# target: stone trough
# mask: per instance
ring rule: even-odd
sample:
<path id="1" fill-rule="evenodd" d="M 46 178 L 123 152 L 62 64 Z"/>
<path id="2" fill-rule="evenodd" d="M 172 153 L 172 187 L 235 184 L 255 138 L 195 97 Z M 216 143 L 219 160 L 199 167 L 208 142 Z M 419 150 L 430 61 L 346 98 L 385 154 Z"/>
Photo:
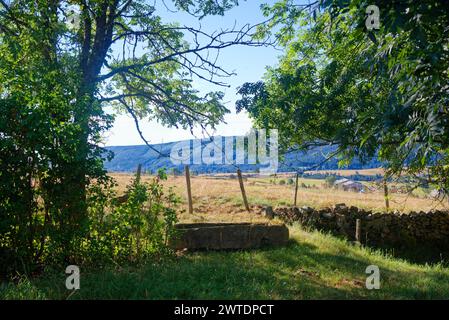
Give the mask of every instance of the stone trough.
<path id="1" fill-rule="evenodd" d="M 246 223 L 196 223 L 192 224 L 177 224 L 176 228 L 179 232 L 177 239 L 170 242 L 171 247 L 178 250 L 182 249 L 197 250 L 205 249 L 209 250 L 242 249 L 259 248 L 266 245 L 275 246 L 284 245 L 288 242 L 289 236 L 288 228 L 284 224 L 280 225 L 272 225 L 260 223 L 256 224 Z"/>

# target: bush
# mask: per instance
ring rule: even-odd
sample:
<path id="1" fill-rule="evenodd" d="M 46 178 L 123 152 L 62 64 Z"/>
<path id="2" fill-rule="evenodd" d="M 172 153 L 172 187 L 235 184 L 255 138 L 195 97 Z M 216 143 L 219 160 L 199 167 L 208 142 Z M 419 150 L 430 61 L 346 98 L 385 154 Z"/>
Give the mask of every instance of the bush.
<path id="1" fill-rule="evenodd" d="M 174 225 L 178 221 L 176 213 L 180 200 L 170 187 L 166 192 L 160 181 L 167 179 L 166 172 L 160 170 L 150 183 L 142 183 L 135 178 L 126 189 L 127 201 L 118 205 L 116 198 L 111 197 L 111 193 L 105 195 L 103 190 L 96 190 L 101 192 L 94 194 L 89 237 L 85 243 L 85 256 L 89 262 L 108 261 L 127 262 L 135 262 L 151 256 L 158 256 L 169 252 L 167 244 L 169 239 L 176 236 Z"/>
<path id="2" fill-rule="evenodd" d="M 279 181 L 279 185 L 285 185 L 286 183 L 287 182 L 283 179 L 282 179 L 280 180 Z"/>
<path id="3" fill-rule="evenodd" d="M 165 189 L 160 181 L 167 179 L 166 171 L 160 170 L 150 183 L 142 183 L 136 177 L 126 189 L 125 201 L 119 201 L 114 191 L 115 183 L 111 177 L 106 177 L 91 184 L 88 189 L 86 202 L 87 210 L 86 219 L 76 228 L 64 230 L 54 227 L 48 219 L 48 214 L 42 209 L 34 215 L 42 219 L 29 226 L 23 223 L 25 235 L 6 232 L 0 234 L 0 278 L 10 278 L 19 274 L 31 274 L 46 268 L 65 268 L 68 264 L 83 265 L 87 264 L 104 265 L 112 263 L 137 262 L 150 257 L 159 257 L 170 252 L 167 245 L 169 239 L 176 236 L 174 225 L 177 221 L 177 211 L 180 201 L 171 188 Z M 5 216 L 1 217 L 0 229 L 12 226 L 20 226 L 18 216 L 11 211 L 11 220 L 7 220 Z M 15 240 L 24 238 L 22 243 Z M 36 254 L 31 250 L 39 250 Z M 29 240 L 32 246 L 28 244 Z"/>
<path id="4" fill-rule="evenodd" d="M 331 176 L 327 176 L 325 179 L 326 186 L 329 187 L 329 188 L 334 186 L 336 180 L 337 180 L 335 175 L 329 175 Z"/>
<path id="5" fill-rule="evenodd" d="M 287 184 L 292 185 L 295 183 L 293 179 L 291 178 L 290 177 L 287 181 Z"/>

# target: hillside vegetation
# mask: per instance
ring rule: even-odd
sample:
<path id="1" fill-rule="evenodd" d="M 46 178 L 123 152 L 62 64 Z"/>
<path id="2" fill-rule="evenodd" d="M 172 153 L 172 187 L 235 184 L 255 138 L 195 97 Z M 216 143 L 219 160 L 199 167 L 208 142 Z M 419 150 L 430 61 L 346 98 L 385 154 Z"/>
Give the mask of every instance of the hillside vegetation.
<path id="1" fill-rule="evenodd" d="M 184 165 L 174 165 L 170 158 L 170 153 L 172 148 L 178 141 L 170 143 L 154 144 L 151 148 L 145 145 L 129 146 L 112 146 L 105 148 L 109 151 L 113 152 L 114 156 L 112 160 L 105 162 L 105 167 L 108 171 L 123 172 L 134 172 L 138 165 L 142 163 L 144 170 L 155 173 L 158 169 L 165 167 L 169 171 L 175 169 L 182 173 Z M 336 147 L 316 147 L 306 152 L 298 151 L 292 151 L 280 156 L 279 163 L 279 171 L 284 172 L 290 172 L 300 170 L 317 166 L 322 169 L 338 169 L 338 159 L 334 157 L 325 162 L 323 162 L 328 155 L 335 151 Z M 219 165 L 191 164 L 191 171 L 198 174 L 205 173 L 235 172 L 235 166 L 221 164 Z M 352 169 L 375 168 L 382 166 L 380 162 L 374 158 L 363 164 L 355 158 L 346 168 Z M 257 171 L 260 165 L 247 164 L 239 165 L 241 171 L 246 171 L 253 172 Z M 209 142 L 207 138 L 201 141 L 203 146 Z M 198 150 L 191 150 L 192 154 Z"/>

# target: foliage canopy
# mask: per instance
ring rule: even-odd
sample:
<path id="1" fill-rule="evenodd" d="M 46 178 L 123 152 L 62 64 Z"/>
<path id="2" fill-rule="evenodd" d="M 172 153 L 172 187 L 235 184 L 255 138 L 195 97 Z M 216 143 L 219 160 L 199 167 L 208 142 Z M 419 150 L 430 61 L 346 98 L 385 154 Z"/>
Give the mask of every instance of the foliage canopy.
<path id="1" fill-rule="evenodd" d="M 101 187 L 106 194 L 111 183 L 103 168 L 103 160 L 109 156 L 100 146 L 103 133 L 112 126 L 113 114 L 105 111 L 111 106 L 132 116 L 143 139 L 139 124 L 141 119 L 156 119 L 165 125 L 185 128 L 215 126 L 228 111 L 222 103 L 223 93 L 219 91 L 201 95 L 193 86 L 193 78 L 225 86 L 224 78 L 233 75 L 217 64 L 216 58 L 220 50 L 235 44 L 261 46 L 266 42 L 253 40 L 254 27 L 246 26 L 241 29 L 226 29 L 210 34 L 199 28 L 164 22 L 158 13 L 161 9 L 166 10 L 164 1 L 125 0 L 0 0 L 0 249 L 1 265 L 13 270 L 30 271 L 46 258 L 69 262 L 77 259 L 79 251 L 92 231 L 91 202 L 92 188 Z M 221 15 L 239 3 L 235 0 L 172 0 L 172 8 L 189 13 L 201 19 L 208 15 Z M 115 211 L 120 217 L 139 210 L 139 206 Z M 140 194 L 145 188 L 135 186 L 131 191 Z"/>
<path id="2" fill-rule="evenodd" d="M 307 5 L 297 5 L 295 1 L 283 0 L 272 6 L 265 6 L 264 13 L 272 18 L 271 23 L 259 28 L 260 37 L 276 31 L 285 52 L 278 65 L 268 70 L 263 81 L 243 84 L 239 90 L 242 97 L 237 103 L 238 110 L 247 110 L 258 125 L 278 128 L 282 144 L 286 149 L 294 146 L 305 149 L 315 145 L 336 145 L 343 164 L 356 157 L 366 161 L 375 155 L 385 162 L 390 174 L 399 174 L 404 171 L 416 175 L 419 180 L 429 180 L 445 190 L 449 191 L 449 94 L 449 14 L 447 10 L 448 1 L 366 1 L 362 0 L 342 1 L 317 1 Z M 380 29 L 369 31 L 365 24 L 367 19 L 366 8 L 374 3 L 380 8 Z"/>

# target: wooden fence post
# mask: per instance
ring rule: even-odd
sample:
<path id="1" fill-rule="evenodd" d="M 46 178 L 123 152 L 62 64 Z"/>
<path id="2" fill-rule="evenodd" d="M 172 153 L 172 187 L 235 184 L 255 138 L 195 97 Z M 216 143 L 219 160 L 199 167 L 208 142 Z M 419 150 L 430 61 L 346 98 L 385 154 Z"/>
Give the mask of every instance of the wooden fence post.
<path id="1" fill-rule="evenodd" d="M 142 168 L 142 164 L 138 164 L 136 175 L 136 183 L 138 184 L 140 183 L 141 175 Z"/>
<path id="2" fill-rule="evenodd" d="M 389 195 L 387 183 L 386 178 L 385 178 L 383 182 L 384 186 L 384 194 L 386 209 L 387 213 L 389 210 Z"/>
<path id="3" fill-rule="evenodd" d="M 137 230 L 136 232 L 136 245 L 137 255 L 139 258 L 140 254 L 141 248 L 140 234 Z M 142 168 L 142 164 L 139 163 L 137 168 L 136 177 L 136 184 L 138 185 L 140 184 Z"/>
<path id="4" fill-rule="evenodd" d="M 189 214 L 193 214 L 193 206 L 191 190 L 191 186 L 190 175 L 189 166 L 187 165 L 186 164 L 185 169 L 186 183 L 187 187 L 187 191 L 189 210 Z"/>
<path id="5" fill-rule="evenodd" d="M 355 236 L 356 242 L 361 243 L 361 219 L 356 219 L 356 231 Z"/>
<path id="6" fill-rule="evenodd" d="M 246 194 L 244 187 L 243 180 L 242 176 L 241 171 L 240 169 L 237 169 L 237 173 L 239 181 L 240 188 L 241 190 L 244 203 L 245 207 L 248 212 L 250 212 L 250 210 L 247 199 Z"/>
<path id="7" fill-rule="evenodd" d="M 298 178 L 299 174 L 297 171 L 296 175 L 295 188 L 294 203 L 294 207 L 298 206 L 297 205 L 297 200 L 298 184 Z"/>

